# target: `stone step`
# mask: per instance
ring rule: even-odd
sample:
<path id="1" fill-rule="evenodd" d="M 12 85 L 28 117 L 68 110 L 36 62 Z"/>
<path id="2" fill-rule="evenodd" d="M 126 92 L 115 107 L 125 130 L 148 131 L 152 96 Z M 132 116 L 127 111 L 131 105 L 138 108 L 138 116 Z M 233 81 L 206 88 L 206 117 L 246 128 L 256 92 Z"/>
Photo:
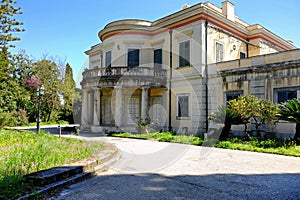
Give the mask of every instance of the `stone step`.
<path id="1" fill-rule="evenodd" d="M 54 182 L 63 180 L 73 176 L 76 174 L 82 173 L 83 171 L 83 166 L 59 166 L 61 167 L 56 167 L 45 170 L 40 171 L 30 174 L 26 177 L 29 182 L 35 186 L 41 187 Z"/>
<path id="2" fill-rule="evenodd" d="M 112 164 L 119 160 L 120 156 L 118 149 L 114 145 L 106 143 L 104 146 L 104 149 L 97 154 L 91 157 L 75 162 L 71 164 L 52 168 L 33 173 L 27 176 L 28 183 L 29 183 L 37 188 L 34 192 L 30 194 L 26 194 L 18 199 L 22 200 L 25 199 L 29 199 L 35 197 L 35 195 L 50 196 L 54 193 L 65 188 L 70 185 L 84 180 L 92 177 L 96 175 L 100 172 L 107 170 Z"/>
<path id="3" fill-rule="evenodd" d="M 92 171 L 88 171 L 90 172 L 84 172 L 76 174 L 75 175 L 63 180 L 53 182 L 43 187 L 39 187 L 34 193 L 28 194 L 25 195 L 17 199 L 19 200 L 23 200 L 32 198 L 35 194 L 43 195 L 51 193 L 53 191 L 61 190 L 65 188 L 66 186 L 79 182 L 83 181 L 94 176 L 96 172 Z"/>

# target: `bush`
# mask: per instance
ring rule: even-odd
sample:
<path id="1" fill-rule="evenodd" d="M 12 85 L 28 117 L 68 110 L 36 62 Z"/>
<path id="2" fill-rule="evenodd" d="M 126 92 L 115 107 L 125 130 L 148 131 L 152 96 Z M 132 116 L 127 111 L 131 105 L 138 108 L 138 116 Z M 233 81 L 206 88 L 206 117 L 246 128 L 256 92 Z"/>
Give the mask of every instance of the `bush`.
<path id="1" fill-rule="evenodd" d="M 15 125 L 20 126 L 26 124 L 30 123 L 29 122 L 29 118 L 26 110 L 22 109 L 18 109 L 20 110 L 14 111 L 12 113 L 12 117 L 14 117 L 15 121 Z"/>
<path id="2" fill-rule="evenodd" d="M 15 121 L 16 121 L 14 117 L 13 117 L 11 113 L 4 112 L 0 112 L 0 129 L 1 129 L 6 126 L 15 126 Z"/>

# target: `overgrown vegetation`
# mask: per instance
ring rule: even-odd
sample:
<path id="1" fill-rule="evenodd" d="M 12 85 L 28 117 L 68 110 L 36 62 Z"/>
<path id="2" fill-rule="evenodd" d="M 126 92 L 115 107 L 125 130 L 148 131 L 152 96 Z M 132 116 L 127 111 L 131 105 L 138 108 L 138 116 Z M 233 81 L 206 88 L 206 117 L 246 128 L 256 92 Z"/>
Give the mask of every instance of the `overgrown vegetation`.
<path id="1" fill-rule="evenodd" d="M 30 190 L 24 177 L 27 174 L 41 170 L 73 162 L 90 156 L 103 148 L 103 144 L 97 143 L 89 143 L 74 139 L 66 138 L 59 138 L 53 135 L 47 134 L 42 132 L 39 134 L 27 131 L 21 131 L 23 132 L 8 130 L 1 130 L 0 135 L 0 199 L 6 199 L 15 198 L 25 190 Z"/>
<path id="2" fill-rule="evenodd" d="M 279 118 L 285 120 L 295 123 L 296 123 L 296 130 L 293 140 L 298 144 L 300 144 L 300 99 L 292 99 L 280 105 L 280 109 Z"/>
<path id="3" fill-rule="evenodd" d="M 220 141 L 216 143 L 215 147 L 228 149 L 239 150 L 252 151 L 265 153 L 280 154 L 280 155 L 295 156 L 300 157 L 300 148 L 299 144 L 298 147 L 295 142 L 291 140 L 273 139 L 271 139 L 261 140 L 256 137 L 250 137 L 248 138 L 228 138 L 227 141 Z"/>
<path id="4" fill-rule="evenodd" d="M 300 144 L 300 99 L 293 99 L 277 105 L 268 100 L 260 99 L 254 96 L 250 95 L 245 95 L 229 101 L 226 106 L 219 107 L 218 111 L 211 114 L 210 118 L 213 122 L 218 123 L 224 124 L 224 126 L 219 137 L 220 140 L 226 140 L 230 133 L 231 129 L 231 125 L 235 124 L 237 125 L 242 123 L 245 127 L 244 132 L 247 137 L 250 137 L 250 135 L 247 131 L 247 125 L 253 121 L 255 125 L 255 132 L 257 137 L 261 139 L 261 131 L 260 127 L 267 122 L 271 122 L 275 123 L 279 120 L 283 120 L 292 122 L 297 124 L 296 125 L 295 135 L 293 139 L 297 144 Z"/>

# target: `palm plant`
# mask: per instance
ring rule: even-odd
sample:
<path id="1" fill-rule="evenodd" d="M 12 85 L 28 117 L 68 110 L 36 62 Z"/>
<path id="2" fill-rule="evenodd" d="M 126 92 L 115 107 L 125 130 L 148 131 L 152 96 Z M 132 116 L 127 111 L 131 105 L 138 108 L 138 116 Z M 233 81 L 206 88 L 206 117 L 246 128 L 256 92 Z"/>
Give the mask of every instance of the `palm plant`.
<path id="1" fill-rule="evenodd" d="M 224 127 L 222 129 L 221 133 L 219 137 L 220 140 L 225 140 L 228 138 L 231 128 L 232 125 L 236 125 L 244 123 L 240 115 L 233 111 L 229 106 L 224 106 L 222 105 L 218 107 L 218 111 L 212 114 L 209 118 L 211 120 L 216 123 L 224 123 Z"/>
<path id="2" fill-rule="evenodd" d="M 280 108 L 280 112 L 279 115 L 280 119 L 289 121 L 295 123 L 296 123 L 296 132 L 293 139 L 295 140 L 297 144 L 300 144 L 300 98 L 298 99 L 293 99 L 281 104 L 279 108 Z"/>

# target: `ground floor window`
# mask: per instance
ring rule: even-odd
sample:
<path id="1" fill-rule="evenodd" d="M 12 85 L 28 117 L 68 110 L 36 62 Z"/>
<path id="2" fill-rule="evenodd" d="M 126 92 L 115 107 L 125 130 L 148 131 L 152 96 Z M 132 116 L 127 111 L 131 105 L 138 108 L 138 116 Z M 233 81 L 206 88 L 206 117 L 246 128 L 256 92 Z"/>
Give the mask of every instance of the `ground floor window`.
<path id="1" fill-rule="evenodd" d="M 162 125 L 162 124 L 164 121 L 165 116 L 164 109 L 162 109 L 162 97 L 152 97 L 150 102 L 151 102 L 150 108 L 149 111 L 149 116 L 151 120 L 151 123 L 157 125 Z"/>
<path id="2" fill-rule="evenodd" d="M 177 98 L 177 118 L 185 118 L 189 117 L 189 96 L 187 95 L 178 95 Z"/>
<path id="3" fill-rule="evenodd" d="M 112 110 L 111 105 L 111 97 L 107 96 L 102 98 L 102 110 L 101 108 L 102 112 L 102 123 L 105 124 L 110 125 L 111 123 L 111 108 Z"/>
<path id="4" fill-rule="evenodd" d="M 274 103 L 282 103 L 288 100 L 290 100 L 296 98 L 300 98 L 300 87 L 290 87 L 286 88 L 275 88 L 274 91 Z"/>
<path id="5" fill-rule="evenodd" d="M 225 92 L 225 101 L 228 102 L 231 100 L 235 99 L 242 95 L 243 95 L 243 91 L 228 91 L 230 92 Z"/>
<path id="6" fill-rule="evenodd" d="M 94 93 L 88 93 L 88 110 L 87 114 L 88 118 L 87 121 L 88 119 L 88 124 L 91 124 L 89 125 L 93 124 L 93 120 L 94 108 Z"/>
<path id="7" fill-rule="evenodd" d="M 128 106 L 128 115 L 129 115 L 128 117 L 129 123 L 137 123 L 140 118 L 140 98 L 138 97 L 132 97 L 129 99 Z"/>

